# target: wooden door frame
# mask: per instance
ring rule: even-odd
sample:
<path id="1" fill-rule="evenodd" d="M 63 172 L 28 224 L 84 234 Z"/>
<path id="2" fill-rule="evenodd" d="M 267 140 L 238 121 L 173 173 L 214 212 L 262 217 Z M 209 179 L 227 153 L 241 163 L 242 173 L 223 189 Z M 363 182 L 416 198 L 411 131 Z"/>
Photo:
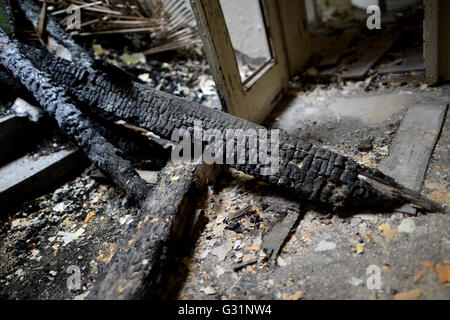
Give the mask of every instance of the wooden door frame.
<path id="1" fill-rule="evenodd" d="M 269 26 L 268 37 L 271 44 L 272 59 L 267 62 L 245 81 L 241 81 L 236 58 L 231 42 L 219 0 L 190 0 L 191 4 L 204 45 L 204 49 L 211 69 L 222 104 L 227 112 L 251 121 L 258 123 L 262 122 L 282 96 L 283 91 L 287 88 L 290 75 L 282 25 L 280 21 L 279 9 L 276 0 L 262 0 L 265 19 Z"/>
<path id="2" fill-rule="evenodd" d="M 425 12 L 423 28 L 423 38 L 424 42 L 423 46 L 425 66 L 425 77 L 428 84 L 435 84 L 441 81 L 446 81 L 450 80 L 450 61 L 449 57 L 450 53 L 450 42 L 448 34 L 450 33 L 450 26 L 449 22 L 450 16 L 450 3 L 446 0 L 424 0 L 424 12 Z"/>

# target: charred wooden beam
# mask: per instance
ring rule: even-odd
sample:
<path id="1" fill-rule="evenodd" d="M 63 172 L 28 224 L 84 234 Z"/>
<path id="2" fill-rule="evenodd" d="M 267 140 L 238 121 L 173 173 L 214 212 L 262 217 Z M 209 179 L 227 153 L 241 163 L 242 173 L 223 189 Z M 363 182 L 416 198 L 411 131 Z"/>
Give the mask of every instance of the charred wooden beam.
<path id="1" fill-rule="evenodd" d="M 23 86 L 7 72 L 4 68 L 0 67 L 0 85 L 3 90 L 0 93 L 0 94 L 4 94 L 7 93 L 11 95 L 11 91 L 7 92 L 6 93 L 6 89 L 12 90 L 12 95 L 16 92 L 22 92 L 23 90 Z"/>
<path id="2" fill-rule="evenodd" d="M 215 168 L 210 166 L 193 164 L 176 166 L 170 163 L 160 172 L 159 182 L 150 196 L 143 204 L 138 217 L 139 221 L 137 227 L 127 230 L 128 238 L 124 239 L 123 243 L 115 254 L 87 297 L 89 299 L 142 299 L 154 297 L 160 287 L 166 275 L 165 271 L 170 253 L 177 247 L 190 220 L 197 191 L 205 185 L 205 178 L 212 179 L 216 176 Z"/>
<path id="3" fill-rule="evenodd" d="M 110 143 L 94 129 L 92 122 L 74 105 L 70 101 L 63 88 L 54 86 L 44 72 L 37 70 L 29 60 L 20 53 L 16 41 L 11 41 L 5 33 L 0 30 L 0 64 L 4 67 L 28 89 L 49 115 L 55 119 L 61 129 L 75 140 L 88 157 L 92 163 L 102 170 L 112 181 L 126 192 L 128 196 L 140 202 L 146 198 L 151 188 L 135 171 L 130 161 L 124 159 L 119 156 L 120 151 Z"/>
<path id="4" fill-rule="evenodd" d="M 263 127 L 240 118 L 224 113 L 129 80 L 115 79 L 100 71 L 86 68 L 35 49 L 30 49 L 26 54 L 38 68 L 50 74 L 54 82 L 66 89 L 72 98 L 108 119 L 115 120 L 122 119 L 137 126 L 144 128 L 168 139 L 176 129 L 192 130 L 195 121 L 201 121 L 204 130 L 217 129 L 225 132 L 226 129 L 265 129 Z M 281 132 L 279 138 L 279 171 L 270 175 L 261 174 L 262 166 L 248 163 L 248 147 L 246 151 L 246 160 L 244 164 L 234 162 L 231 166 L 261 180 L 285 189 L 305 199 L 319 202 L 335 208 L 350 206 L 369 206 L 376 203 L 392 205 L 392 201 L 412 203 L 429 211 L 438 211 L 443 210 L 439 204 L 423 197 L 418 193 L 402 187 L 377 170 L 363 166 L 344 156 L 313 145 L 306 141 L 289 136 Z M 270 145 L 268 134 L 266 145 Z"/>
<path id="5" fill-rule="evenodd" d="M 132 158 L 150 160 L 159 168 L 161 168 L 166 164 L 170 157 L 170 150 L 165 148 L 158 143 L 139 133 L 120 125 L 112 124 L 90 116 L 91 120 L 95 129 L 110 142 L 120 150 L 121 150 L 124 158 Z"/>
<path id="6" fill-rule="evenodd" d="M 122 151 L 123 156 L 127 158 L 131 157 L 148 160 L 152 161 L 157 168 L 162 168 L 169 158 L 170 154 L 169 150 L 165 148 L 156 142 L 136 132 L 119 125 L 112 124 L 108 122 L 103 121 L 94 115 L 88 115 L 95 129 L 104 137 L 115 146 Z M 22 84 L 22 83 L 10 75 L 11 74 L 0 66 L 0 87 L 4 89 L 0 91 L 0 102 L 7 99 L 11 100 L 17 97 L 23 97 L 34 102 L 34 98 L 30 96 L 29 92 Z"/>

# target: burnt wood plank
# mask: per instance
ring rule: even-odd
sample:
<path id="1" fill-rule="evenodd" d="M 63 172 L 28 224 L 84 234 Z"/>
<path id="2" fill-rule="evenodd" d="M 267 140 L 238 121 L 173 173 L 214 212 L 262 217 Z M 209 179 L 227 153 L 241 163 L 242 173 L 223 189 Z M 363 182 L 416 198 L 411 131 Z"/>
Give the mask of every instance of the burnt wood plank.
<path id="1" fill-rule="evenodd" d="M 280 223 L 276 224 L 269 233 L 264 236 L 261 247 L 271 258 L 271 259 L 275 259 L 290 232 L 298 219 L 300 215 L 300 210 L 287 210 L 287 214 Z"/>
<path id="2" fill-rule="evenodd" d="M 355 62 L 348 66 L 347 70 L 342 73 L 342 79 L 347 80 L 359 80 L 365 77 L 370 68 L 377 63 L 388 49 L 395 43 L 399 36 L 398 32 L 391 34 L 387 34 L 380 37 L 378 41 L 371 38 L 366 41 L 364 45 L 361 49 L 361 55 Z"/>
<path id="3" fill-rule="evenodd" d="M 38 68 L 46 71 L 56 83 L 63 86 L 72 97 L 81 105 L 92 108 L 96 113 L 112 120 L 122 120 L 155 133 L 164 138 L 170 139 L 173 132 L 179 129 L 192 128 L 194 121 L 201 121 L 204 129 L 217 129 L 223 132 L 228 129 L 259 130 L 265 128 L 245 120 L 154 89 L 144 85 L 130 81 L 123 83 L 97 70 L 91 70 L 32 48 L 24 51 Z M 254 164 L 231 162 L 231 166 L 255 177 L 260 180 L 285 188 L 290 192 L 301 196 L 301 198 L 319 201 L 336 208 L 349 205 L 356 206 L 364 198 L 363 203 L 367 204 L 371 201 L 383 201 L 384 196 L 357 177 L 357 171 L 363 171 L 372 176 L 377 176 L 387 182 L 392 181 L 375 170 L 361 166 L 346 157 L 315 146 L 308 142 L 281 133 L 279 137 L 279 170 L 271 175 L 265 175 L 261 173 L 267 166 Z M 249 150 L 246 150 L 246 159 L 248 159 Z M 268 136 L 266 144 L 271 145 Z M 339 184 L 345 188 L 336 188 Z"/>
<path id="4" fill-rule="evenodd" d="M 88 161 L 78 149 L 67 149 L 46 156 L 42 156 L 35 160 L 30 158 L 24 157 L 18 159 L 0 168 L 0 201 L 1 213 L 5 214 L 15 209 L 23 203 L 36 197 L 51 189 L 78 174 L 88 165 Z"/>
<path id="5" fill-rule="evenodd" d="M 448 106 L 446 105 L 417 105 L 409 108 L 395 136 L 390 149 L 390 155 L 382 160 L 378 168 L 383 172 L 393 177 L 401 184 L 413 190 L 420 191 L 430 158 L 442 127 L 444 117 Z"/>
<path id="6" fill-rule="evenodd" d="M 416 48 L 416 49 L 405 53 L 401 57 L 402 60 L 401 63 L 388 66 L 379 66 L 377 69 L 377 73 L 380 74 L 392 73 L 401 72 L 406 72 L 424 70 L 424 62 L 422 48 Z"/>
<path id="7" fill-rule="evenodd" d="M 26 87 L 50 117 L 54 118 L 61 129 L 75 140 L 78 145 L 85 153 L 93 164 L 105 173 L 114 183 L 125 191 L 128 197 L 140 202 L 144 200 L 151 188 L 136 172 L 131 162 L 120 156 L 120 150 L 107 141 L 95 128 L 94 123 L 73 104 L 63 88 L 54 85 L 47 74 L 38 69 L 20 52 L 16 41 L 11 41 L 5 33 L 0 30 L 0 64 L 4 67 Z"/>
<path id="8" fill-rule="evenodd" d="M 404 72 L 419 71 L 424 70 L 424 61 L 422 60 L 418 60 L 414 61 L 409 61 L 404 63 L 400 65 L 396 65 L 392 66 L 384 67 L 377 69 L 377 73 L 380 74 L 395 73 Z"/>
<path id="9" fill-rule="evenodd" d="M 157 291 L 163 278 L 168 256 L 171 251 L 178 246 L 184 232 L 192 219 L 193 205 L 196 195 L 203 184 L 202 182 L 207 174 L 213 174 L 207 178 L 210 179 L 215 175 L 211 171 L 204 173 L 205 165 L 187 164 L 178 166 L 168 165 L 160 172 L 159 181 L 152 193 L 143 204 L 139 214 L 137 227 L 127 230 L 128 238 L 121 244 L 119 249 L 112 258 L 110 263 L 90 292 L 87 299 L 118 299 L 122 300 L 151 298 Z"/>
<path id="10" fill-rule="evenodd" d="M 324 58 L 320 62 L 317 69 L 321 70 L 333 67 L 337 65 L 341 59 L 341 57 L 349 51 L 349 46 L 354 38 L 359 32 L 355 29 L 346 29 L 341 35 L 338 39 L 336 44 L 332 48 L 328 49 L 324 55 Z"/>
<path id="11" fill-rule="evenodd" d="M 127 79 L 117 79 L 98 70 L 86 68 L 35 49 L 24 50 L 26 58 L 19 54 L 17 42 L 10 40 L 4 33 L 0 32 L 0 47 L 5 49 L 0 52 L 0 63 L 13 72 L 42 103 L 48 103 L 52 101 L 48 94 L 53 94 L 51 89 L 33 86 L 34 79 L 29 79 L 24 76 L 32 68 L 26 61 L 30 58 L 39 70 L 43 70 L 52 77 L 52 82 L 57 83 L 59 92 L 66 92 L 81 106 L 111 120 L 121 120 L 153 132 L 166 139 L 171 139 L 172 134 L 180 129 L 192 129 L 196 122 L 202 122 L 203 129 L 203 138 L 206 142 L 213 138 L 210 128 L 224 132 L 229 129 L 259 130 L 263 127 L 245 120 L 154 89 Z M 413 202 L 427 210 L 442 211 L 442 206 L 394 183 L 392 179 L 377 170 L 360 165 L 344 156 L 313 145 L 308 142 L 280 132 L 273 133 L 269 131 L 267 136 L 261 136 L 259 144 L 271 145 L 271 134 L 278 135 L 274 151 L 274 159 L 278 165 L 272 173 L 265 172 L 272 167 L 272 163 L 266 165 L 250 163 L 250 146 L 246 146 L 244 163 L 238 162 L 236 153 L 233 152 L 235 159 L 229 165 L 255 177 L 256 179 L 273 184 L 301 198 L 323 203 L 334 209 L 350 206 L 356 207 L 367 206 L 375 203 L 392 206 L 392 202 Z M 106 166 L 121 187 L 135 194 L 143 195 L 141 188 L 137 188 L 137 182 L 141 180 L 128 164 L 127 167 L 135 180 L 133 185 L 120 183 L 124 180 L 115 171 Z M 60 117 L 58 121 L 76 121 L 77 117 Z M 87 147 L 91 146 L 82 135 L 76 136 Z M 222 145 L 227 146 L 227 136 L 222 134 Z M 391 192 L 386 192 L 386 185 Z M 75 109 L 71 104 L 69 109 Z M 81 115 L 77 109 L 75 113 Z"/>

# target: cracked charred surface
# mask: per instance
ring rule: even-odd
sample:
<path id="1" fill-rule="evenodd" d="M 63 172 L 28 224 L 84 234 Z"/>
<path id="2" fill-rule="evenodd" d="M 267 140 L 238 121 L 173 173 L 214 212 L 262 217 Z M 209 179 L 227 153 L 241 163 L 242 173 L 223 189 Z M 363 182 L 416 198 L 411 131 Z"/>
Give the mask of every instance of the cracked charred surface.
<path id="1" fill-rule="evenodd" d="M 159 173 L 159 181 L 153 192 L 143 203 L 138 216 L 139 222 L 135 228 L 127 231 L 128 236 L 112 258 L 111 262 L 102 274 L 89 294 L 88 299 L 139 299 L 150 298 L 155 294 L 167 275 L 165 271 L 170 252 L 177 247 L 177 243 L 182 237 L 188 223 L 192 223 L 191 215 L 196 191 L 204 185 L 203 178 L 208 177 L 213 179 L 216 175 L 214 169 L 205 171 L 205 165 L 190 164 L 177 166 L 169 164 Z"/>
<path id="2" fill-rule="evenodd" d="M 30 61 L 19 52 L 16 42 L 12 42 L 4 32 L 0 30 L 0 63 L 32 93 L 35 98 L 51 117 L 55 118 L 60 128 L 66 133 L 74 139 L 87 155 L 91 162 L 103 171 L 106 175 L 110 177 L 115 184 L 124 189 L 128 196 L 138 201 L 145 199 L 148 193 L 151 188 L 146 183 L 135 171 L 130 161 L 124 159 L 119 156 L 120 150 L 115 147 L 96 131 L 92 122 L 71 103 L 63 88 L 53 86 L 45 73 L 35 68 Z"/>
<path id="3" fill-rule="evenodd" d="M 73 99 L 111 120 L 121 119 L 169 139 L 176 129 L 192 130 L 195 121 L 201 121 L 203 128 L 223 130 L 230 129 L 265 129 L 263 127 L 245 120 L 157 90 L 129 80 L 115 79 L 100 71 L 82 67 L 36 49 L 31 49 L 26 53 L 36 67 L 50 74 L 54 82 L 66 89 Z M 315 201 L 328 205 L 335 209 L 345 207 L 387 203 L 392 204 L 393 199 L 409 202 L 415 202 L 429 210 L 440 210 L 439 206 L 420 198 L 419 194 L 410 192 L 394 183 L 392 179 L 384 175 L 380 171 L 363 166 L 339 154 L 314 146 L 308 142 L 280 133 L 280 160 L 278 173 L 264 176 L 261 171 L 264 166 L 249 164 L 248 158 L 249 154 L 247 145 L 245 164 L 230 164 L 235 168 L 268 183 L 276 185 L 304 199 Z M 379 189 L 378 181 L 389 186 L 388 190 Z M 409 195 L 403 197 L 404 192 Z"/>
<path id="4" fill-rule="evenodd" d="M 149 160 L 158 168 L 162 168 L 169 158 L 170 154 L 169 150 L 158 143 L 146 137 L 139 133 L 122 126 L 103 121 L 94 115 L 88 114 L 89 117 L 96 131 L 97 131 L 117 148 L 121 150 L 124 157 L 132 157 Z M 26 88 L 17 80 L 10 75 L 4 68 L 0 68 L 0 85 L 9 90 L 0 92 L 0 102 L 3 98 L 8 100 L 12 96 L 20 96 L 34 104 L 37 104 Z"/>

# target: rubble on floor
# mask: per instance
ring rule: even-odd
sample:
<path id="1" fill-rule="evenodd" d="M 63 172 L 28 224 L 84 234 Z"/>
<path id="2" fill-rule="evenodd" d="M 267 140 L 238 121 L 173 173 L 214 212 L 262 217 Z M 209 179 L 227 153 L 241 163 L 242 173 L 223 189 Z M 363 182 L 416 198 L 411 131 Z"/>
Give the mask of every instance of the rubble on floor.
<path id="1" fill-rule="evenodd" d="M 110 185 L 100 184 L 89 176 L 94 169 L 87 169 L 81 176 L 65 184 L 53 192 L 28 202 L 2 225 L 0 253 L 2 257 L 0 269 L 0 294 L 3 299 L 72 299 L 86 292 L 96 279 L 97 275 L 107 264 L 117 248 L 117 243 L 125 233 L 127 226 L 133 223 L 133 219 L 138 209 L 126 199 L 125 195 Z M 80 288 L 74 291 L 67 288 L 67 280 L 71 273 L 67 270 L 71 266 L 79 267 L 81 283 Z"/>
<path id="2" fill-rule="evenodd" d="M 198 229 L 193 230 L 191 242 L 180 248 L 179 255 L 172 256 L 171 277 L 166 287 L 161 289 L 161 298 L 201 299 L 449 299 L 450 237 L 448 215 L 435 214 L 411 216 L 397 212 L 383 212 L 375 208 L 370 212 L 348 212 L 333 214 L 309 203 L 290 198 L 238 171 L 230 169 L 224 172 L 219 183 L 208 187 L 197 204 Z M 2 223 L 0 237 L 0 296 L 5 299 L 84 299 L 115 252 L 128 227 L 136 224 L 137 206 L 129 202 L 123 193 L 108 184 L 90 167 L 83 174 L 53 191 L 26 204 Z M 268 127 L 277 128 L 343 154 L 360 163 L 375 168 L 389 155 L 392 141 L 410 103 L 423 99 L 448 101 L 450 94 L 449 87 L 431 88 L 423 83 L 423 72 L 419 70 L 378 75 L 377 68 L 400 65 L 402 47 L 394 48 L 360 81 L 343 81 L 339 79 L 326 83 L 317 78 L 318 70 L 311 69 L 292 81 L 286 100 L 265 122 Z M 98 42 L 90 46 L 98 58 L 104 58 L 154 87 L 217 108 L 221 106 L 203 54 L 195 49 L 164 57 L 149 57 L 103 48 Z M 450 118 L 448 111 L 429 165 L 423 187 L 423 193 L 440 203 L 450 204 L 450 165 L 449 160 Z M 65 142 L 52 138 L 29 155 L 41 155 L 66 147 Z M 81 285 L 75 289 L 69 286 L 68 279 L 80 270 Z M 283 235 L 284 241 L 267 241 L 273 233 Z M 274 228 L 284 223 L 293 229 L 284 233 Z M 379 282 L 371 282 L 372 275 L 380 275 Z M 299 120 L 302 112 L 309 116 Z"/>

